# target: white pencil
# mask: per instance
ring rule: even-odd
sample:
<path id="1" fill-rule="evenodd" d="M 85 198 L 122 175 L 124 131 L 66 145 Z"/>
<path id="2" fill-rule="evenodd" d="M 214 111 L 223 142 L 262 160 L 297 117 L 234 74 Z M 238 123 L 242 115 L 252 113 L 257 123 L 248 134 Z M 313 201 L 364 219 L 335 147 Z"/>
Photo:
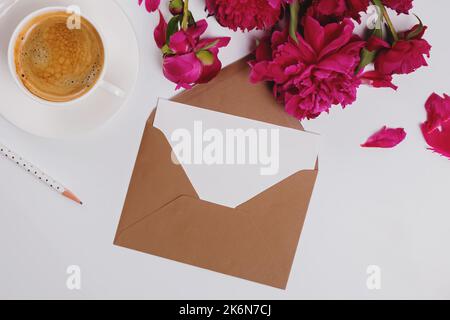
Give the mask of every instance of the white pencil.
<path id="1" fill-rule="evenodd" d="M 45 183 L 51 188 L 62 195 L 80 204 L 83 204 L 71 191 L 55 180 L 18 155 L 5 146 L 0 143 L 0 156 L 5 157 L 14 162 L 18 166 L 27 172 L 31 174 L 37 179 Z"/>

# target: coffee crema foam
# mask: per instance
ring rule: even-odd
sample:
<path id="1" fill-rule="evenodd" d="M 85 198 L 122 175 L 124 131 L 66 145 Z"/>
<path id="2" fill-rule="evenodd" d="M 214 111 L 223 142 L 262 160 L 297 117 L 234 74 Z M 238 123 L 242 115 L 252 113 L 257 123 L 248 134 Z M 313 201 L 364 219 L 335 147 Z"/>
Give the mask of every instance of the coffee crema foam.
<path id="1" fill-rule="evenodd" d="M 51 102 L 67 102 L 83 96 L 93 87 L 98 80 L 103 70 L 104 64 L 104 47 L 100 35 L 92 24 L 81 16 L 81 29 L 68 29 L 67 22 L 71 16 L 64 11 L 47 13 L 31 20 L 23 29 L 16 40 L 14 55 L 17 75 L 28 90 L 38 97 Z"/>

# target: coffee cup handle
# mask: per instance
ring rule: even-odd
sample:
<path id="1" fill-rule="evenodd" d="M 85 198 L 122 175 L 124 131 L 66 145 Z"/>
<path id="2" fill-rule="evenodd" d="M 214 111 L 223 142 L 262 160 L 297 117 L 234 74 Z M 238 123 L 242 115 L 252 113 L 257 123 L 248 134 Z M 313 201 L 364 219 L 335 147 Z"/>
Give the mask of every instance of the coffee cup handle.
<path id="1" fill-rule="evenodd" d="M 123 90 L 109 82 L 104 80 L 101 80 L 100 84 L 99 82 L 99 86 L 111 94 L 115 96 L 120 98 L 124 98 L 126 95 L 126 94 Z"/>
<path id="2" fill-rule="evenodd" d="M 14 6 L 19 0 L 0 0 L 0 18 L 1 18 L 6 14 L 8 10 Z"/>

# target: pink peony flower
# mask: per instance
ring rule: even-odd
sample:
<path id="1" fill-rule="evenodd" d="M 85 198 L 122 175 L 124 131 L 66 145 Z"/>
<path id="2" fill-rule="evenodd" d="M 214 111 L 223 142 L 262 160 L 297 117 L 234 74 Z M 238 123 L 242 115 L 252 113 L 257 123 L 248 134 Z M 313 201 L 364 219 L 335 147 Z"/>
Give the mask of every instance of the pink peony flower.
<path id="1" fill-rule="evenodd" d="M 383 4 L 388 7 L 394 10 L 399 14 L 402 13 L 406 14 L 412 9 L 413 5 L 412 0 L 382 0 Z"/>
<path id="2" fill-rule="evenodd" d="M 399 128 L 393 129 L 385 126 L 374 134 L 361 146 L 367 148 L 391 148 L 395 147 L 405 140 L 407 134 L 403 128 Z"/>
<path id="3" fill-rule="evenodd" d="M 312 5 L 307 9 L 307 14 L 314 17 L 323 24 L 331 22 L 337 22 L 342 20 L 347 17 L 355 19 L 359 22 L 361 17 L 360 13 L 366 11 L 369 5 L 369 0 L 313 0 Z"/>
<path id="4" fill-rule="evenodd" d="M 216 76 L 221 69 L 222 65 L 218 57 L 219 48 L 227 46 L 230 40 L 229 37 L 199 39 L 206 30 L 208 25 L 206 20 L 200 20 L 186 30 L 181 30 L 171 35 L 167 44 L 166 41 L 166 36 L 168 25 L 160 12 L 160 22 L 154 32 L 155 43 L 164 51 L 163 72 L 167 79 L 177 84 L 177 89 L 182 88 L 188 89 L 197 84 L 207 82 Z"/>
<path id="5" fill-rule="evenodd" d="M 357 89 L 362 81 L 354 74 L 360 60 L 360 52 L 365 43 L 352 34 L 354 27 L 353 23 L 347 18 L 341 24 L 333 23 L 322 27 L 313 17 L 305 17 L 304 35 L 297 34 L 298 43 L 288 36 L 287 30 L 274 32 L 271 38 L 271 44 L 263 40 L 256 51 L 256 60 L 250 63 L 252 67 L 251 76 L 251 82 L 270 81 L 274 83 L 274 94 L 285 106 L 287 112 L 299 119 L 318 117 L 323 112 L 328 112 L 332 105 L 340 104 L 345 107 L 355 101 Z"/>
<path id="6" fill-rule="evenodd" d="M 400 40 L 396 42 L 392 46 L 382 40 L 378 40 L 379 44 L 382 43 L 385 49 L 382 49 L 375 60 L 375 69 L 379 72 L 386 75 L 399 74 L 408 74 L 413 72 L 423 66 L 428 66 L 424 56 L 430 57 L 431 45 L 424 39 L 422 39 L 427 27 L 421 27 L 420 25 L 416 25 L 410 30 L 399 35 L 400 36 Z M 419 33 L 418 28 L 424 28 Z"/>
<path id="7" fill-rule="evenodd" d="M 145 6 L 146 10 L 149 12 L 153 12 L 157 10 L 160 4 L 160 0 L 145 0 Z M 144 0 L 138 0 L 138 3 L 140 7 L 144 1 Z"/>
<path id="8" fill-rule="evenodd" d="M 445 94 L 441 97 L 435 93 L 433 93 L 426 102 L 425 106 L 427 113 L 427 121 L 422 124 L 421 127 L 422 132 L 426 141 L 430 147 L 430 149 L 450 159 L 450 97 Z"/>
<path id="9" fill-rule="evenodd" d="M 214 15 L 219 24 L 235 31 L 240 28 L 242 31 L 255 29 L 266 30 L 272 28 L 279 20 L 281 12 L 282 3 L 287 1 L 285 0 L 206 0 L 206 8 L 210 15 Z"/>

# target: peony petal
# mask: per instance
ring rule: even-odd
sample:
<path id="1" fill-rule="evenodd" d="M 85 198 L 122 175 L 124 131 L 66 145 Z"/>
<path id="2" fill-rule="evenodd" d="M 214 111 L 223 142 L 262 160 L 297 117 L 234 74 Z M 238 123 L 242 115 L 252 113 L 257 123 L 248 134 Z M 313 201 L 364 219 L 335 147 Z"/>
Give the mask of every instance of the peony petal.
<path id="1" fill-rule="evenodd" d="M 288 29 L 286 27 L 283 31 L 279 31 L 275 30 L 272 34 L 270 38 L 271 40 L 271 46 L 272 50 L 276 50 L 278 46 L 279 46 L 285 43 L 289 37 Z"/>
<path id="2" fill-rule="evenodd" d="M 266 38 L 261 39 L 255 51 L 255 58 L 256 62 L 271 60 L 272 56 L 272 51 L 269 37 L 264 37 Z"/>
<path id="3" fill-rule="evenodd" d="M 183 30 L 181 30 L 171 35 L 169 43 L 169 47 L 174 53 L 178 54 L 182 54 L 186 53 L 191 49 L 190 47 L 190 43 L 188 38 Z"/>
<path id="4" fill-rule="evenodd" d="M 320 53 L 319 58 L 325 57 L 325 56 L 334 51 L 345 45 L 353 36 L 354 26 L 353 22 L 349 19 L 344 19 L 340 24 L 336 23 L 332 23 L 325 26 L 325 43 L 327 44 Z"/>
<path id="5" fill-rule="evenodd" d="M 319 22 L 313 18 L 308 16 L 305 20 L 304 34 L 304 38 L 307 43 L 313 48 L 317 55 L 320 53 L 324 45 L 325 37 L 325 28 L 321 26 Z"/>
<path id="6" fill-rule="evenodd" d="M 423 134 L 426 141 L 430 147 L 429 149 L 437 153 L 450 159 L 450 121 L 447 121 L 444 125 L 441 130 L 436 130 L 429 132 L 426 125 L 422 124 L 421 128 Z"/>
<path id="7" fill-rule="evenodd" d="M 268 0 L 269 3 L 272 8 L 276 8 L 280 5 L 281 1 L 282 0 Z"/>
<path id="8" fill-rule="evenodd" d="M 427 101 L 425 106 L 427 111 L 427 121 L 422 124 L 421 128 L 423 135 L 431 150 L 444 156 L 450 159 L 450 97 L 446 95 L 442 98 L 434 92 Z"/>
<path id="9" fill-rule="evenodd" d="M 177 89 L 182 87 L 187 89 L 192 87 L 192 85 L 196 83 L 200 77 L 202 72 L 202 67 L 201 63 L 197 58 L 194 53 L 190 53 L 184 55 L 176 56 L 172 56 L 164 58 L 163 67 L 163 72 L 166 78 L 171 81 L 177 84 Z"/>
<path id="10" fill-rule="evenodd" d="M 157 26 L 154 31 L 154 38 L 156 43 L 159 48 L 161 48 L 166 44 L 166 40 L 167 24 L 163 16 L 160 10 L 159 12 L 160 16 L 160 20 L 158 25 Z"/>
<path id="11" fill-rule="evenodd" d="M 205 63 L 203 66 L 202 73 L 197 83 L 206 83 L 213 79 L 220 71 L 222 67 L 222 64 L 220 60 L 219 60 L 216 52 L 211 52 L 213 55 L 214 59 L 212 64 L 205 65 Z"/>
<path id="12" fill-rule="evenodd" d="M 399 128 L 395 129 L 385 126 L 370 137 L 367 142 L 360 146 L 367 148 L 391 148 L 395 147 L 405 140 L 407 134 L 403 128 Z"/>
<path id="13" fill-rule="evenodd" d="M 210 16 L 215 16 L 216 19 L 221 26 L 229 28 L 235 31 L 240 28 L 243 31 L 247 30 L 260 29 L 269 30 L 279 21 L 282 7 L 281 2 L 287 2 L 287 0 L 206 0 L 206 8 Z"/>
<path id="14" fill-rule="evenodd" d="M 426 123 L 428 127 L 428 131 L 432 131 L 441 128 L 444 123 L 450 119 L 450 97 L 446 94 L 442 97 L 435 93 L 433 93 L 426 102 L 425 106 L 427 113 L 427 121 Z"/>
<path id="15" fill-rule="evenodd" d="M 268 61 L 263 61 L 259 62 L 256 62 L 251 64 L 250 80 L 251 83 L 255 84 L 262 81 L 267 81 L 271 80 L 268 69 L 269 63 Z"/>
<path id="16" fill-rule="evenodd" d="M 187 35 L 192 38 L 194 42 L 198 41 L 199 37 L 205 32 L 208 26 L 208 24 L 206 20 L 204 19 L 201 20 L 196 22 L 196 24 L 188 28 L 188 29 L 186 32 Z"/>
<path id="17" fill-rule="evenodd" d="M 382 0 L 383 4 L 388 7 L 394 10 L 399 14 L 401 13 L 408 14 L 408 12 L 412 9 L 413 5 L 412 0 Z"/>
<path id="18" fill-rule="evenodd" d="M 275 9 L 276 8 L 280 7 L 281 4 L 288 4 L 292 3 L 293 0 L 268 0 L 269 5 L 273 8 Z"/>
<path id="19" fill-rule="evenodd" d="M 152 12 L 156 11 L 159 7 L 160 3 L 160 0 L 145 0 L 145 5 L 146 9 L 148 12 Z M 139 6 L 142 5 L 142 4 L 144 0 L 139 0 L 138 2 Z"/>
<path id="20" fill-rule="evenodd" d="M 316 52 L 314 50 L 306 41 L 300 34 L 297 34 L 298 44 L 294 45 L 298 48 L 293 48 L 299 56 L 300 60 L 302 60 L 310 62 L 314 62 L 316 60 L 317 56 Z M 289 41 L 292 42 L 291 40 L 289 37 Z M 287 45 L 286 48 L 290 48 Z"/>
<path id="21" fill-rule="evenodd" d="M 391 47 L 389 43 L 388 43 L 382 39 L 376 36 L 371 36 L 367 41 L 367 49 L 370 51 L 374 51 L 382 49 L 386 49 Z"/>

